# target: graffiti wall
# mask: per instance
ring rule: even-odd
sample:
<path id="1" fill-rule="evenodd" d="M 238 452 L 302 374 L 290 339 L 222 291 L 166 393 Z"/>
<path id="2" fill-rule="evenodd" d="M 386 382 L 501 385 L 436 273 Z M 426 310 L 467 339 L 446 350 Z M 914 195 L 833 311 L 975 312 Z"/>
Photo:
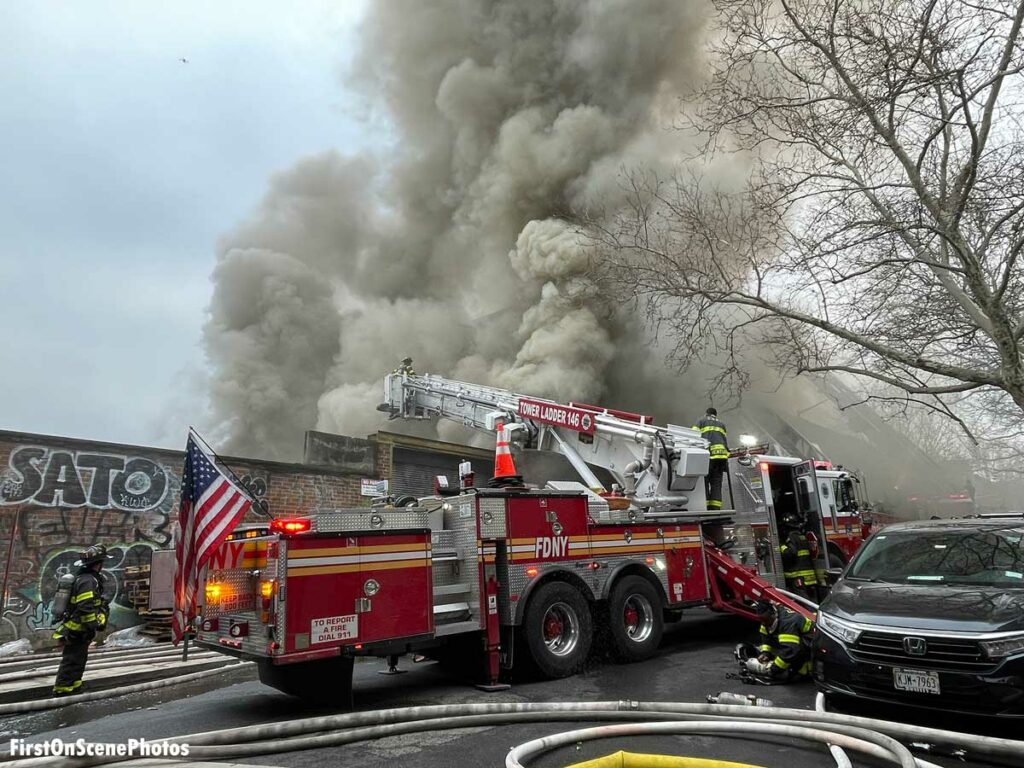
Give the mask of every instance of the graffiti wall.
<path id="1" fill-rule="evenodd" d="M 104 590 L 111 603 L 111 626 L 115 629 L 139 623 L 125 587 L 125 577 L 131 568 L 149 563 L 152 550 L 171 546 L 172 530 L 179 504 L 183 453 L 132 446 L 118 446 L 0 431 L 0 592 L 3 598 L 0 614 L 0 642 L 26 637 L 37 647 L 49 644 L 53 619 L 49 609 L 59 576 L 74 570 L 79 551 L 100 542 L 114 555 L 104 570 Z M 269 462 L 231 461 L 240 482 L 256 500 L 249 519 L 255 520 L 277 514 L 292 514 L 320 506 L 342 506 L 366 503 L 359 493 L 359 478 L 346 473 Z"/>

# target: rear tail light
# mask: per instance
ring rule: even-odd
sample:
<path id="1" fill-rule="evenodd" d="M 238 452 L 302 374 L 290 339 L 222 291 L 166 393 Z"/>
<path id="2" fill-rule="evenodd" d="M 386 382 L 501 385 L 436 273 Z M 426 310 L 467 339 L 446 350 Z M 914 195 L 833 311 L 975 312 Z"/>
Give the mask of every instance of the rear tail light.
<path id="1" fill-rule="evenodd" d="M 247 636 L 249 627 L 247 622 L 240 622 L 232 624 L 229 630 L 229 634 L 231 637 L 238 638 Z"/>
<path id="2" fill-rule="evenodd" d="M 259 580 L 258 589 L 260 602 L 261 616 L 262 623 L 269 624 L 271 620 L 271 612 L 273 605 L 273 599 L 276 585 L 275 580 L 271 579 Z"/>
<path id="3" fill-rule="evenodd" d="M 295 534 L 309 532 L 312 527 L 310 518 L 279 518 L 270 522 L 270 529 L 272 532 L 288 534 Z"/>
<path id="4" fill-rule="evenodd" d="M 220 583 L 212 582 L 207 582 L 204 590 L 207 605 L 212 605 L 218 603 L 225 592 L 224 588 Z"/>
<path id="5" fill-rule="evenodd" d="M 204 619 L 201 624 L 201 630 L 205 632 L 217 632 L 219 625 L 218 619 L 214 618 L 210 618 L 208 619 Z"/>

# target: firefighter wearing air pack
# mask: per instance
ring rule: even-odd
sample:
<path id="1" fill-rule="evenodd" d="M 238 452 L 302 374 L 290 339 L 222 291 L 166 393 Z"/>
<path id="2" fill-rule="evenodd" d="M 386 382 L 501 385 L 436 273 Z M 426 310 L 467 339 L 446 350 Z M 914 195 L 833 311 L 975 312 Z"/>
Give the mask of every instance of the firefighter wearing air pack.
<path id="1" fill-rule="evenodd" d="M 692 428 L 701 432 L 707 443 L 710 456 L 710 460 L 706 486 L 707 494 L 707 509 L 712 510 L 722 510 L 722 488 L 724 476 L 728 469 L 729 450 L 728 446 L 726 426 L 717 416 L 717 410 L 713 407 L 708 407 L 705 416 Z"/>
<path id="2" fill-rule="evenodd" d="M 54 603 L 54 614 L 61 622 L 52 636 L 58 640 L 63 649 L 61 662 L 53 688 L 54 696 L 72 695 L 81 689 L 83 674 L 86 666 L 90 644 L 98 632 L 106 627 L 109 610 L 108 601 L 102 596 L 102 584 L 99 574 L 105 561 L 111 557 L 103 545 L 94 545 L 81 553 L 80 558 L 75 564 L 79 569 L 69 584 L 58 584 L 58 593 Z"/>
<path id="3" fill-rule="evenodd" d="M 790 512 L 782 518 L 783 540 L 780 547 L 787 590 L 813 600 L 817 601 L 817 578 L 811 553 L 810 544 L 806 535 L 802 532 L 798 516 Z"/>
<path id="4" fill-rule="evenodd" d="M 783 683 L 807 679 L 811 673 L 811 646 L 814 626 L 811 620 L 785 607 L 780 607 L 766 600 L 760 600 L 753 606 L 760 623 L 760 643 L 757 647 L 755 657 L 753 645 L 738 646 L 736 653 L 747 672 L 762 682 Z"/>

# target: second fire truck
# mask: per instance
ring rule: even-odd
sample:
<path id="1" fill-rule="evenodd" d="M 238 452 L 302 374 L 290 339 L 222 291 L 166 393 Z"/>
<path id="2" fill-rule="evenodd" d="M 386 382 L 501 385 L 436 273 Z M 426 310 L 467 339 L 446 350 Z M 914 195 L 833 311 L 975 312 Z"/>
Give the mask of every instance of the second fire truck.
<path id="1" fill-rule="evenodd" d="M 447 660 L 474 673 L 483 688 L 500 687 L 502 669 L 528 667 L 546 677 L 564 677 L 582 669 L 597 633 L 604 634 L 614 655 L 624 662 L 647 659 L 657 651 L 665 623 L 691 607 L 706 606 L 753 618 L 752 602 L 766 597 L 811 617 L 812 611 L 786 594 L 779 548 L 779 521 L 785 512 L 796 512 L 815 549 L 815 569 L 822 573 L 830 566 L 828 539 L 842 528 L 836 491 L 850 492 L 844 473 L 785 457 L 742 455 L 730 461 L 731 509 L 708 511 L 704 491 L 709 455 L 699 431 L 677 425 L 656 426 L 640 415 L 530 397 L 503 390 L 401 370 L 386 377 L 382 410 L 399 419 L 447 418 L 497 435 L 497 476 L 483 485 L 464 473 L 458 486 L 427 498 L 371 508 L 320 510 L 307 516 L 274 520 L 265 528 L 238 528 L 219 549 L 204 575 L 204 603 L 196 628 L 196 644 L 257 662 L 261 681 L 290 694 L 344 706 L 351 704 L 353 660 L 360 655 L 392 659 L 410 653 Z M 512 450 L 535 470 L 522 479 L 511 466 Z M 568 477 L 554 462 L 531 460 L 555 456 L 572 467 Z"/>

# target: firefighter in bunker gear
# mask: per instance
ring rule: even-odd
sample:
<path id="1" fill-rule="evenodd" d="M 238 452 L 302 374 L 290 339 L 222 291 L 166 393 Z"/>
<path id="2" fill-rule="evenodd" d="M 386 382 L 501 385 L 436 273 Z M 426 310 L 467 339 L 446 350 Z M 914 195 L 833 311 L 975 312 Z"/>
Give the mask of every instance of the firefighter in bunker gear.
<path id="1" fill-rule="evenodd" d="M 737 655 L 745 669 L 755 677 L 778 683 L 807 679 L 811 672 L 811 655 L 810 651 L 814 625 L 811 620 L 785 607 L 779 607 L 769 601 L 761 600 L 756 603 L 754 607 L 760 621 L 760 643 L 754 655 L 754 648 L 749 645 L 737 648 Z"/>
<path id="2" fill-rule="evenodd" d="M 810 545 L 806 535 L 802 532 L 799 519 L 796 514 L 788 513 L 782 519 L 783 541 L 780 547 L 787 590 L 813 600 L 817 600 L 817 578 L 812 558 Z"/>
<path id="3" fill-rule="evenodd" d="M 728 469 L 729 452 L 726 427 L 724 423 L 717 418 L 717 410 L 713 407 L 708 407 L 705 416 L 692 428 L 701 432 L 707 443 L 710 456 L 709 469 L 706 478 L 707 506 L 709 510 L 722 510 L 722 488 L 724 476 Z"/>
<path id="4" fill-rule="evenodd" d="M 67 610 L 58 618 L 62 621 L 52 636 L 58 640 L 63 649 L 62 658 L 53 689 L 55 696 L 69 695 L 76 692 L 82 687 L 82 678 L 87 662 L 89 646 L 97 633 L 106 627 L 109 607 L 102 594 L 102 586 L 99 574 L 105 561 L 111 557 L 103 545 L 94 545 L 81 553 L 80 560 L 75 563 L 79 570 L 70 591 Z"/>

